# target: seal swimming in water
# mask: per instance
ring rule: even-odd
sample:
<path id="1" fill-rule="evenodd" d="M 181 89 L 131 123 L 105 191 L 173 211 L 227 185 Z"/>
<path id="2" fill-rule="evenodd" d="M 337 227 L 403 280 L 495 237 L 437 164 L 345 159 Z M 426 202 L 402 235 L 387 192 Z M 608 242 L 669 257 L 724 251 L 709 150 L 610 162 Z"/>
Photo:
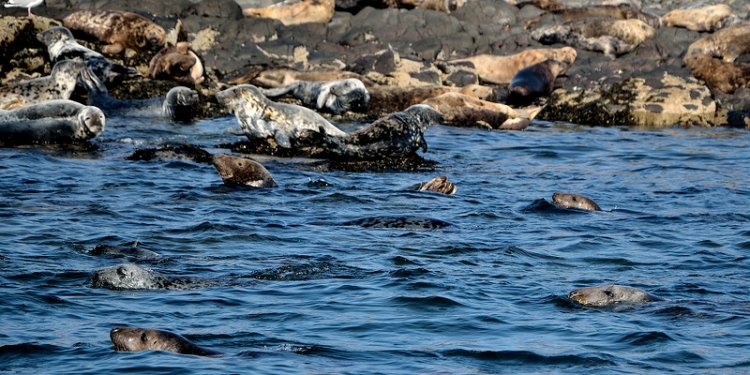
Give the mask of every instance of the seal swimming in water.
<path id="1" fill-rule="evenodd" d="M 431 191 L 448 195 L 452 195 L 456 193 L 457 189 L 454 183 L 450 182 L 446 176 L 438 176 L 426 182 L 420 184 L 417 190 L 420 191 Z"/>
<path id="2" fill-rule="evenodd" d="M 599 205 L 590 199 L 581 195 L 566 193 L 555 192 L 552 196 L 553 202 L 558 206 L 564 208 L 574 208 L 589 211 L 601 211 Z"/>
<path id="3" fill-rule="evenodd" d="M 339 225 L 346 226 L 360 226 L 364 228 L 383 229 L 396 229 L 419 230 L 442 229 L 453 225 L 451 223 L 437 219 L 417 217 L 399 216 L 379 216 L 377 217 L 371 217 L 353 220 L 345 222 Z"/>
<path id="4" fill-rule="evenodd" d="M 183 290 L 210 286 L 211 282 L 196 279 L 168 277 L 155 271 L 131 263 L 127 263 L 111 267 L 98 270 L 92 274 L 91 279 L 93 287 L 117 290 L 141 290 L 158 289 Z"/>
<path id="5" fill-rule="evenodd" d="M 542 96 L 549 95 L 552 91 L 555 79 L 559 75 L 563 73 L 568 69 L 568 65 L 563 62 L 555 60 L 549 59 L 519 70 L 513 78 L 508 88 L 509 92 L 506 102 L 510 105 L 517 105 L 521 106 L 530 104 L 534 100 Z"/>
<path id="6" fill-rule="evenodd" d="M 238 121 L 246 136 L 250 139 L 273 137 L 279 146 L 286 148 L 292 148 L 291 139 L 297 139 L 303 131 L 319 132 L 326 135 L 343 137 L 347 134 L 336 127 L 320 115 L 307 108 L 291 104 L 273 102 L 264 96 L 261 90 L 255 86 L 248 84 L 241 84 L 222 91 L 216 94 L 217 100 L 235 114 Z"/>
<path id="7" fill-rule="evenodd" d="M 85 47 L 77 42 L 70 31 L 66 27 L 56 26 L 37 34 L 37 39 L 46 45 L 50 59 L 53 64 L 63 60 L 75 60 L 84 61 L 102 82 L 108 83 L 116 81 L 123 76 L 139 76 L 140 74 L 136 69 L 124 66 L 108 61 L 102 54 Z"/>
<path id="8" fill-rule="evenodd" d="M 81 85 L 88 90 L 106 89 L 83 61 L 61 61 L 55 64 L 49 76 L 23 81 L 0 89 L 0 109 L 12 109 L 21 106 L 40 103 L 46 101 L 58 99 L 69 99 L 77 86 Z"/>
<path id="9" fill-rule="evenodd" d="M 258 188 L 270 188 L 278 186 L 269 171 L 262 165 L 254 160 L 222 154 L 214 155 L 213 163 L 224 183 L 230 185 L 240 185 Z"/>
<path id="10" fill-rule="evenodd" d="M 138 50 L 145 49 L 159 49 L 165 44 L 166 33 L 163 28 L 145 17 L 131 12 L 102 10 L 96 11 L 79 10 L 72 13 L 63 18 L 63 25 L 70 30 L 81 31 L 93 36 L 107 44 L 102 49 L 105 54 L 112 55 L 118 54 L 128 49 Z"/>
<path id="11" fill-rule="evenodd" d="M 205 80 L 203 63 L 200 58 L 190 47 L 190 43 L 184 42 L 179 42 L 175 45 L 169 45 L 160 50 L 157 54 L 153 56 L 149 63 L 149 76 L 154 79 L 169 79 L 186 85 L 193 86 L 200 84 Z"/>
<path id="12" fill-rule="evenodd" d="M 568 298 L 584 306 L 599 307 L 609 306 L 620 303 L 641 303 L 659 300 L 657 298 L 640 289 L 628 286 L 614 285 L 609 285 L 605 286 L 591 287 L 577 289 L 572 291 L 568 294 Z"/>
<path id="13" fill-rule="evenodd" d="M 179 122 L 188 122 L 194 119 L 196 112 L 196 107 L 199 102 L 199 97 L 196 91 L 184 86 L 176 86 L 169 90 L 165 97 L 159 97 L 147 99 L 133 100 L 120 100 L 110 97 L 107 88 L 103 86 L 98 89 L 91 89 L 88 93 L 88 104 L 98 107 L 103 110 L 108 117 L 116 116 L 139 117 L 149 117 L 160 115 L 169 120 Z"/>
<path id="14" fill-rule="evenodd" d="M 96 137 L 105 129 L 105 117 L 102 111 L 96 107 L 88 106 L 69 100 L 54 100 L 19 108 L 9 111 L 0 110 L 0 145 L 46 144 L 70 143 L 87 140 Z"/>
<path id="15" fill-rule="evenodd" d="M 110 338 L 116 350 L 126 352 L 135 352 L 149 350 L 166 351 L 181 354 L 189 354 L 203 356 L 214 356 L 221 355 L 222 353 L 201 347 L 191 342 L 187 339 L 180 335 L 166 331 L 160 330 L 142 328 L 126 327 L 117 327 L 110 330 Z"/>
<path id="16" fill-rule="evenodd" d="M 370 100 L 370 96 L 364 84 L 358 79 L 350 78 L 348 79 L 338 80 L 326 82 L 300 81 L 291 84 L 281 88 L 271 89 L 261 89 L 264 95 L 269 98 L 274 98 L 291 93 L 293 97 L 300 100 L 304 106 L 314 108 L 336 114 L 341 114 L 348 111 L 363 112 L 367 109 Z"/>

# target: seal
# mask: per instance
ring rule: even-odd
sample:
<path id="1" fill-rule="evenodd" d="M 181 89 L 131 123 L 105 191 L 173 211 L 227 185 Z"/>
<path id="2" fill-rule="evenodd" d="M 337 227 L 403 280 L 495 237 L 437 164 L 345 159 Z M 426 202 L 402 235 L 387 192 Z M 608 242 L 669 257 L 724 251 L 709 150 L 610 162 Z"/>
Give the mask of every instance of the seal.
<path id="1" fill-rule="evenodd" d="M 664 26 L 671 27 L 679 27 L 686 28 L 693 31 L 704 32 L 708 31 L 711 32 L 722 28 L 735 21 L 737 18 L 730 7 L 725 4 L 717 4 L 713 5 L 707 5 L 702 7 L 683 9 L 674 9 L 665 14 L 661 19 Z"/>
<path id="2" fill-rule="evenodd" d="M 202 164 L 212 164 L 213 156 L 207 151 L 197 146 L 189 144 L 168 144 L 155 148 L 136 149 L 131 155 L 126 158 L 127 160 L 146 161 L 190 161 Z"/>
<path id="3" fill-rule="evenodd" d="M 190 43 L 184 42 L 179 42 L 175 45 L 169 45 L 162 49 L 150 60 L 149 67 L 149 76 L 154 79 L 169 79 L 182 84 L 190 86 L 194 86 L 200 84 L 205 80 L 203 63 L 196 53 L 190 49 Z"/>
<path id="4" fill-rule="evenodd" d="M 750 64 L 746 63 L 732 63 L 717 59 L 707 55 L 699 55 L 686 59 L 686 64 L 690 69 L 693 76 L 704 81 L 708 87 L 730 94 L 733 94 L 737 89 L 750 86 Z"/>
<path id="5" fill-rule="evenodd" d="M 584 306 L 595 307 L 601 307 L 610 306 L 621 303 L 641 303 L 655 301 L 659 299 L 640 289 L 628 286 L 614 285 L 603 286 L 582 288 L 574 290 L 568 294 L 568 298 Z"/>
<path id="6" fill-rule="evenodd" d="M 143 328 L 125 327 L 117 327 L 110 330 L 110 338 L 116 350 L 126 352 L 135 352 L 149 350 L 153 350 L 171 352 L 181 354 L 188 354 L 202 356 L 215 356 L 223 354 L 210 349 L 203 348 L 191 342 L 179 334 L 172 333 L 167 331 Z"/>
<path id="7" fill-rule="evenodd" d="M 508 88 L 509 92 L 506 102 L 511 105 L 523 106 L 529 104 L 539 97 L 549 95 L 552 91 L 555 79 L 561 74 L 567 71 L 569 65 L 559 61 L 549 59 L 520 70 L 516 74 L 513 78 Z"/>
<path id="8" fill-rule="evenodd" d="M 49 76 L 23 81 L 0 89 L 0 109 L 11 109 L 25 105 L 35 104 L 56 99 L 69 99 L 77 86 L 82 85 L 86 90 L 97 89 L 105 89 L 103 85 L 83 61 L 61 61 L 55 64 Z"/>
<path id="9" fill-rule="evenodd" d="M 366 111 L 370 100 L 370 96 L 363 82 L 358 79 L 352 78 L 327 82 L 305 81 L 298 81 L 284 87 L 273 89 L 261 89 L 264 95 L 268 98 L 276 98 L 288 94 L 301 101 L 304 106 L 335 114 L 341 114 L 349 111 L 362 112 Z"/>
<path id="10" fill-rule="evenodd" d="M 210 282 L 203 280 L 187 278 L 179 278 L 169 277 L 149 269 L 131 263 L 128 263 L 98 270 L 93 273 L 91 279 L 93 288 L 102 288 L 116 290 L 149 290 L 156 289 L 183 290 L 211 286 Z"/>
<path id="11" fill-rule="evenodd" d="M 214 155 L 213 164 L 225 184 L 247 186 L 257 188 L 270 188 L 278 186 L 269 171 L 261 164 L 251 159 L 232 156 L 224 154 Z"/>
<path id="12" fill-rule="evenodd" d="M 316 132 L 331 136 L 343 137 L 347 134 L 339 129 L 315 112 L 307 108 L 291 104 L 272 102 L 264 96 L 259 88 L 249 84 L 241 84 L 222 91 L 216 94 L 217 100 L 235 114 L 238 121 L 246 136 L 250 139 L 265 138 L 272 137 L 278 145 L 284 148 L 292 148 L 291 140 L 299 137 L 302 131 Z"/>
<path id="13" fill-rule="evenodd" d="M 63 25 L 70 30 L 80 31 L 93 36 L 107 44 L 101 49 L 105 54 L 112 55 L 120 54 L 127 49 L 140 50 L 155 50 L 160 48 L 165 44 L 166 33 L 163 28 L 150 20 L 135 13 L 122 11 L 110 11 L 106 10 L 92 11 L 78 10 L 63 18 Z"/>
<path id="14" fill-rule="evenodd" d="M 421 102 L 432 107 L 444 115 L 446 125 L 473 127 L 479 127 L 493 129 L 502 129 L 514 119 L 519 119 L 521 116 L 516 110 L 504 104 L 483 100 L 467 95 L 455 92 L 449 92 L 426 100 Z"/>
<path id="15" fill-rule="evenodd" d="M 345 222 L 339 225 L 346 226 L 359 226 L 364 228 L 379 229 L 395 229 L 418 230 L 423 230 L 442 229 L 452 226 L 452 224 L 443 220 L 419 217 L 401 216 L 378 216 L 352 220 Z"/>
<path id="16" fill-rule="evenodd" d="M 700 55 L 705 55 L 716 58 L 721 58 L 724 62 L 731 63 L 735 61 L 739 56 L 750 52 L 750 22 L 744 22 L 723 29 L 697 40 L 690 45 L 685 55 L 684 60 L 687 64 L 689 59 L 696 57 Z"/>
<path id="17" fill-rule="evenodd" d="M 448 195 L 452 195 L 457 192 L 457 188 L 454 183 L 450 182 L 446 176 L 438 176 L 426 182 L 420 184 L 417 190 L 420 191 L 430 191 L 444 194 Z"/>
<path id="18" fill-rule="evenodd" d="M 619 5 L 599 5 L 576 8 L 562 8 L 551 11 L 552 13 L 563 18 L 567 21 L 596 18 L 606 18 L 618 20 L 624 20 L 635 19 L 644 22 L 653 28 L 659 28 L 661 25 L 661 19 L 654 15 L 643 12 L 627 4 L 621 4 Z"/>
<path id="19" fill-rule="evenodd" d="M 198 93 L 194 90 L 184 86 L 178 86 L 174 87 L 168 91 L 165 97 L 160 97 L 136 100 L 120 100 L 112 98 L 108 93 L 107 87 L 102 86 L 101 88 L 89 90 L 88 95 L 88 104 L 99 107 L 109 117 L 119 116 L 134 117 L 149 117 L 162 116 L 166 119 L 177 122 L 189 122 L 195 118 L 199 101 Z"/>
<path id="20" fill-rule="evenodd" d="M 558 206 L 564 208 L 574 208 L 582 210 L 591 211 L 601 211 L 600 206 L 590 199 L 581 195 L 566 193 L 555 192 L 552 196 L 553 203 Z"/>
<path id="21" fill-rule="evenodd" d="M 570 21 L 564 24 L 540 28 L 530 34 L 532 38 L 543 44 L 552 44 L 561 43 L 574 46 L 592 51 L 599 51 L 612 58 L 630 52 L 647 39 L 653 38 L 656 34 L 655 29 L 646 23 L 638 19 L 624 19 L 595 18 Z"/>
<path id="22" fill-rule="evenodd" d="M 0 110 L 0 145 L 59 144 L 81 142 L 97 137 L 105 128 L 105 117 L 102 111 L 96 107 L 86 106 L 70 100 L 52 100 L 15 109 L 8 111 Z"/>
<path id="23" fill-rule="evenodd" d="M 423 104 L 416 104 L 403 111 L 390 114 L 377 120 L 371 124 L 363 128 L 336 138 L 330 151 L 335 155 L 341 158 L 352 158 L 362 160 L 368 160 L 396 158 L 402 158 L 415 153 L 420 148 L 427 152 L 427 144 L 424 138 L 424 133 L 426 129 L 435 124 L 444 122 L 444 116 L 430 106 Z"/>
<path id="24" fill-rule="evenodd" d="M 108 61 L 102 54 L 85 47 L 76 41 L 69 29 L 61 26 L 54 26 L 36 35 L 37 39 L 46 45 L 50 59 L 53 64 L 63 60 L 75 60 L 84 61 L 102 82 L 109 83 L 113 83 L 125 76 L 139 76 L 140 74 L 136 69 L 128 67 Z"/>
<path id="25" fill-rule="evenodd" d="M 529 49 L 513 55 L 501 56 L 483 54 L 461 59 L 450 60 L 449 63 L 455 64 L 468 63 L 472 64 L 481 80 L 495 84 L 508 84 L 519 70 L 548 59 L 553 59 L 572 65 L 577 56 L 575 49 L 568 47 L 553 49 Z"/>
<path id="26" fill-rule="evenodd" d="M 242 9 L 245 16 L 276 19 L 286 26 L 308 23 L 323 23 L 327 24 L 333 18 L 334 12 L 334 0 L 285 0 L 285 1 L 265 7 L 258 8 L 248 7 Z"/>
<path id="27" fill-rule="evenodd" d="M 88 255 L 95 256 L 101 256 L 119 258 L 130 258 L 138 260 L 152 260 L 159 259 L 160 255 L 153 251 L 137 247 L 136 245 L 130 246 L 121 246 L 98 244 L 93 249 L 88 252 Z"/>

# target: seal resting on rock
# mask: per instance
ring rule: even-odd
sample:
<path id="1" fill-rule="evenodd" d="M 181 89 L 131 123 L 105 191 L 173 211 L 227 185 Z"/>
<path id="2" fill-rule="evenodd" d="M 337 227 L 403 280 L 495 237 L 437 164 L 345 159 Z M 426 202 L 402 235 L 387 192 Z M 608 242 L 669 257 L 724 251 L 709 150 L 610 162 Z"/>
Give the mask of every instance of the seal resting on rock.
<path id="1" fill-rule="evenodd" d="M 205 80 L 203 64 L 197 54 L 190 49 L 190 43 L 184 42 L 179 42 L 173 46 L 168 46 L 159 51 L 150 61 L 149 66 L 149 76 L 154 79 L 169 79 L 186 85 L 193 86 L 200 84 Z"/>
<path id="2" fill-rule="evenodd" d="M 258 188 L 270 188 L 278 186 L 269 171 L 262 165 L 254 160 L 222 154 L 218 154 L 213 157 L 213 164 L 225 184 L 248 186 Z"/>
<path id="3" fill-rule="evenodd" d="M 513 55 L 501 56 L 483 54 L 461 59 L 452 60 L 448 63 L 471 63 L 474 67 L 481 80 L 496 84 L 505 84 L 509 83 L 518 71 L 524 68 L 548 59 L 552 59 L 560 61 L 570 65 L 574 62 L 577 56 L 576 50 L 568 46 L 556 49 L 529 49 Z"/>
<path id="4" fill-rule="evenodd" d="M 711 57 L 720 58 L 729 63 L 733 62 L 740 56 L 750 52 L 750 22 L 744 22 L 742 23 L 728 27 L 702 38 L 692 43 L 688 48 L 684 60 L 687 63 L 689 59 L 701 55 L 706 55 Z"/>
<path id="5" fill-rule="evenodd" d="M 508 104 L 521 106 L 529 104 L 540 97 L 549 95 L 552 91 L 555 79 L 561 74 L 568 70 L 568 65 L 559 61 L 549 59 L 518 71 L 510 83 L 508 96 L 506 100 Z"/>
<path id="6" fill-rule="evenodd" d="M 581 195 L 575 194 L 555 192 L 552 196 L 553 202 L 558 206 L 564 208 L 574 208 L 589 211 L 601 211 L 600 206 L 590 199 Z"/>
<path id="7" fill-rule="evenodd" d="M 460 100 L 456 98 L 472 97 L 482 99 L 483 102 L 494 100 L 495 95 L 494 90 L 486 86 L 474 85 L 470 85 L 463 87 L 456 87 L 427 85 L 425 86 L 408 87 L 388 86 L 374 86 L 369 88 L 370 98 L 371 96 L 368 113 L 384 115 L 398 111 L 402 111 L 411 106 L 417 104 L 425 103 L 442 112 L 443 108 L 438 108 L 437 104 L 442 103 L 448 106 L 462 105 L 473 99 Z M 451 118 L 450 111 L 444 113 L 447 121 L 463 126 L 474 126 L 473 123 L 462 122 L 458 116 L 455 120 Z M 437 99 L 432 103 L 426 103 L 429 99 L 438 97 L 448 93 L 457 93 L 456 97 L 445 101 Z M 480 107 L 483 105 L 477 105 L 474 107 Z M 452 104 L 454 103 L 463 102 L 459 104 Z"/>
<path id="8" fill-rule="evenodd" d="M 523 119 L 521 115 L 514 109 L 504 104 L 483 100 L 470 96 L 455 92 L 449 92 L 426 100 L 421 103 L 431 106 L 439 112 L 444 115 L 445 124 L 456 126 L 481 127 L 486 128 L 508 130 L 511 124 L 516 124 L 520 121 L 525 121 L 521 129 L 526 127 L 531 119 Z"/>
<path id="9" fill-rule="evenodd" d="M 86 90 L 106 89 L 83 61 L 61 61 L 55 64 L 49 76 L 23 81 L 0 89 L 0 109 L 9 109 L 56 99 L 69 99 L 78 84 L 82 85 Z"/>
<path id="10" fill-rule="evenodd" d="M 359 79 L 352 78 L 325 82 L 298 81 L 284 87 L 273 89 L 261 89 L 264 95 L 268 98 L 276 98 L 290 93 L 295 98 L 301 101 L 304 106 L 313 108 L 335 114 L 341 114 L 348 111 L 363 112 L 367 109 L 370 100 L 370 96 L 364 84 Z"/>
<path id="11" fill-rule="evenodd" d="M 641 303 L 659 300 L 657 298 L 640 289 L 628 286 L 614 285 L 582 288 L 574 290 L 568 294 L 568 298 L 584 306 L 597 307 L 602 307 L 609 306 L 620 303 Z"/>
<path id="12" fill-rule="evenodd" d="M 117 327 L 110 330 L 110 338 L 116 350 L 126 352 L 135 352 L 149 350 L 166 351 L 181 354 L 189 354 L 203 356 L 212 356 L 221 355 L 220 352 L 215 351 L 198 346 L 180 335 L 166 331 L 142 328 L 124 327 Z"/>
<path id="13" fill-rule="evenodd" d="M 686 59 L 686 64 L 690 69 L 693 76 L 704 81 L 708 87 L 730 94 L 734 93 L 737 89 L 750 86 L 750 64 L 746 63 L 732 63 L 717 59 L 707 55 L 699 55 Z"/>
<path id="14" fill-rule="evenodd" d="M 235 114 L 240 125 L 247 137 L 251 139 L 273 137 L 279 146 L 286 148 L 292 148 L 291 140 L 299 138 L 302 131 L 318 132 L 326 135 L 344 137 L 346 133 L 334 126 L 320 115 L 307 108 L 291 104 L 273 102 L 264 96 L 259 88 L 249 84 L 233 86 L 216 94 L 217 100 Z"/>
<path id="15" fill-rule="evenodd" d="M 121 53 L 127 49 L 140 50 L 146 49 L 148 50 L 161 48 L 165 44 L 166 33 L 163 28 L 150 20 L 133 12 L 103 10 L 95 11 L 78 10 L 70 14 L 63 19 L 63 25 L 71 30 L 81 31 L 91 35 L 103 42 L 108 44 L 102 49 L 105 54 L 113 55 Z"/>
<path id="16" fill-rule="evenodd" d="M 707 5 L 702 7 L 683 9 L 675 9 L 670 11 L 661 18 L 663 25 L 669 27 L 679 27 L 686 28 L 693 31 L 714 31 L 722 28 L 735 21 L 737 17 L 733 14 L 732 8 L 725 4 L 716 4 L 714 5 Z"/>
<path id="17" fill-rule="evenodd" d="M 426 182 L 420 184 L 417 190 L 420 191 L 431 191 L 448 195 L 452 195 L 457 192 L 457 188 L 454 183 L 450 182 L 446 176 L 438 176 Z"/>
<path id="18" fill-rule="evenodd" d="M 244 16 L 275 19 L 287 26 L 308 23 L 327 23 L 333 18 L 334 12 L 334 0 L 285 0 L 285 1 L 265 7 L 257 8 L 248 7 L 243 9 Z"/>
<path id="19" fill-rule="evenodd" d="M 54 64 L 62 60 L 75 60 L 84 61 L 102 82 L 108 83 L 115 82 L 123 76 L 140 76 L 137 70 L 133 68 L 123 66 L 109 61 L 101 54 L 83 46 L 76 41 L 69 29 L 60 26 L 56 26 L 37 34 L 37 39 L 46 45 L 51 62 Z"/>
<path id="20" fill-rule="evenodd" d="M 178 278 L 168 277 L 152 270 L 133 264 L 127 263 L 95 271 L 91 278 L 93 287 L 98 288 L 103 288 L 115 290 L 141 290 L 158 289 L 183 290 L 209 286 L 211 284 L 205 281 L 187 278 Z"/>
<path id="21" fill-rule="evenodd" d="M 626 4 L 618 5 L 602 5 L 574 8 L 564 8 L 553 10 L 552 13 L 563 18 L 567 21 L 606 17 L 606 18 L 622 20 L 635 19 L 642 21 L 654 28 L 659 28 L 661 25 L 661 19 L 654 15 L 643 12 Z"/>
<path id="22" fill-rule="evenodd" d="M 626 19 L 622 20 L 605 18 L 597 19 L 584 19 L 568 22 L 564 24 L 540 28 L 530 34 L 532 38 L 543 44 L 550 44 L 561 43 L 574 46 L 593 51 L 599 51 L 612 58 L 630 52 L 647 39 L 653 38 L 656 34 L 655 29 L 643 21 L 636 19 Z"/>
<path id="23" fill-rule="evenodd" d="M 393 113 L 377 120 L 366 127 L 342 136 L 330 137 L 334 139 L 330 152 L 340 157 L 364 160 L 398 158 L 413 154 L 420 148 L 427 152 L 427 144 L 424 138 L 424 132 L 430 126 L 444 121 L 443 115 L 428 105 L 418 104 L 410 107 L 403 111 Z"/>
<path id="24" fill-rule="evenodd" d="M 50 144 L 71 143 L 88 140 L 98 136 L 105 128 L 105 117 L 102 111 L 96 107 L 86 106 L 70 100 L 52 100 L 15 109 L 8 111 L 0 110 L 0 145 Z"/>

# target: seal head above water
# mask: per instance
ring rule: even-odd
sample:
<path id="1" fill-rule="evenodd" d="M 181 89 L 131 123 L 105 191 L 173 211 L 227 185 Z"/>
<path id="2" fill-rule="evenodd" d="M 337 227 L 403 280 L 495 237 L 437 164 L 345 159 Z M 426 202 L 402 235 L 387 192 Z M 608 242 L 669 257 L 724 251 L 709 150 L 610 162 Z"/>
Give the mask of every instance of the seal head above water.
<path id="1" fill-rule="evenodd" d="M 270 188 L 278 186 L 270 173 L 264 166 L 254 160 L 222 154 L 213 156 L 213 164 L 225 184 L 234 185 L 240 185 L 261 188 Z"/>
<path id="2" fill-rule="evenodd" d="M 166 351 L 181 354 L 189 354 L 203 356 L 211 356 L 222 355 L 219 352 L 204 348 L 197 345 L 180 335 L 166 331 L 160 330 L 142 328 L 124 327 L 113 328 L 110 332 L 110 337 L 114 346 L 117 351 L 134 352 L 149 350 Z"/>
<path id="3" fill-rule="evenodd" d="M 584 306 L 601 307 L 609 306 L 620 303 L 643 303 L 658 300 L 657 298 L 640 289 L 632 287 L 619 285 L 608 285 L 604 286 L 582 288 L 574 290 L 568 294 L 568 298 Z"/>
<path id="4" fill-rule="evenodd" d="M 590 199 L 581 195 L 567 193 L 555 192 L 552 196 L 553 202 L 558 206 L 564 208 L 572 208 L 589 211 L 601 211 L 601 209 L 597 203 Z"/>

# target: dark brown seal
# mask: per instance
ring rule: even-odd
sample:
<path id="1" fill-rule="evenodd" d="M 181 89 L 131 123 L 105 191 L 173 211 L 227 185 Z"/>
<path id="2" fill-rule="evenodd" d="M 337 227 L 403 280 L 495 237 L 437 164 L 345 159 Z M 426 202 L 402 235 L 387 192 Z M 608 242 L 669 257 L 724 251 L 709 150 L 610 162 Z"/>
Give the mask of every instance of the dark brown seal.
<path id="1" fill-rule="evenodd" d="M 149 76 L 154 79 L 169 79 L 182 84 L 190 86 L 194 86 L 200 84 L 204 81 L 204 69 L 203 64 L 197 54 L 191 50 L 189 42 L 180 42 L 173 46 L 168 46 L 159 51 L 151 60 L 149 64 Z"/>
<path id="2" fill-rule="evenodd" d="M 165 44 L 166 33 L 163 28 L 145 17 L 130 12 L 101 10 L 97 11 L 85 11 L 81 10 L 72 13 L 63 19 L 64 26 L 71 30 L 81 31 L 91 35 L 108 44 L 103 47 L 103 53 L 111 55 L 118 54 L 129 48 L 134 50 L 151 49 L 157 50 Z"/>
<path id="3" fill-rule="evenodd" d="M 214 356 L 221 355 L 222 353 L 201 347 L 191 342 L 187 339 L 180 335 L 166 331 L 160 330 L 141 328 L 120 327 L 111 329 L 110 335 L 111 340 L 116 350 L 119 351 L 134 352 L 148 350 L 154 350 L 172 352 L 180 354 L 189 354 L 203 356 Z"/>
<path id="4" fill-rule="evenodd" d="M 269 171 L 262 165 L 254 160 L 222 154 L 214 155 L 213 164 L 225 184 L 234 185 L 240 185 L 258 188 L 270 188 L 278 186 Z"/>
<path id="5" fill-rule="evenodd" d="M 560 61 L 549 59 L 520 70 L 513 78 L 509 87 L 509 93 L 507 99 L 508 105 L 527 105 L 536 99 L 540 97 L 549 95 L 552 91 L 554 82 L 558 75 L 567 71 L 568 65 Z"/>
<path id="6" fill-rule="evenodd" d="M 575 194 L 555 192 L 552 196 L 553 202 L 558 206 L 564 208 L 574 208 L 589 211 L 601 211 L 599 205 L 590 199 L 581 195 Z"/>
<path id="7" fill-rule="evenodd" d="M 426 182 L 420 184 L 417 190 L 420 191 L 431 191 L 448 195 L 452 195 L 457 192 L 457 188 L 454 183 L 450 182 L 446 176 L 438 176 Z"/>

